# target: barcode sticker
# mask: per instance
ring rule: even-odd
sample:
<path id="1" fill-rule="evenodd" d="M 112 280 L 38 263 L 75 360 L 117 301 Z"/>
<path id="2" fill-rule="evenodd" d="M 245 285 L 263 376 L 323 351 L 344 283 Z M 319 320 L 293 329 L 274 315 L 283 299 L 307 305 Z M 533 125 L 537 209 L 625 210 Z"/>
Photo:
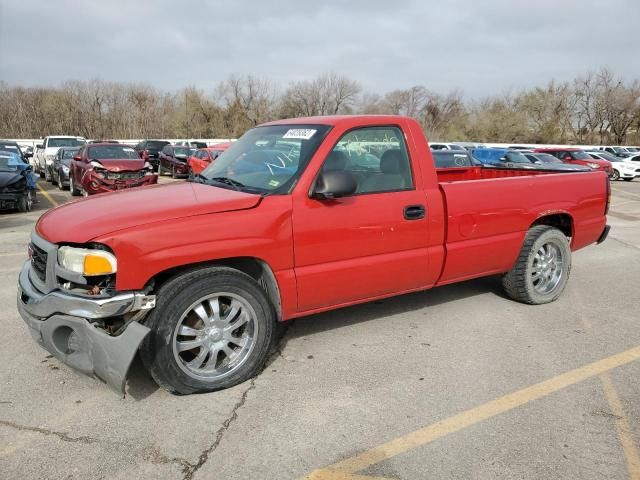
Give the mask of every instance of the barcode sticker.
<path id="1" fill-rule="evenodd" d="M 307 140 L 311 138 L 315 134 L 317 130 L 313 129 L 289 129 L 282 138 L 289 139 L 302 139 Z"/>

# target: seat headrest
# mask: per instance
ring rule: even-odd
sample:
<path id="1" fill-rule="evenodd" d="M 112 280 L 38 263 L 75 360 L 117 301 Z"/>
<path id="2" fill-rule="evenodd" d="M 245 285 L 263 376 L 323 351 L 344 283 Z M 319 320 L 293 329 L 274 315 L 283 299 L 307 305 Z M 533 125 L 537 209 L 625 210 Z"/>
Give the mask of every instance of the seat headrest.
<path id="1" fill-rule="evenodd" d="M 404 159 L 402 152 L 398 149 L 390 149 L 385 151 L 381 158 L 380 163 L 380 169 L 382 173 L 391 174 L 396 174 L 400 172 L 401 166 Z"/>
<path id="2" fill-rule="evenodd" d="M 342 151 L 334 150 L 328 156 L 323 167 L 323 171 L 331 171 L 344 170 L 347 164 L 348 160 L 347 155 Z"/>

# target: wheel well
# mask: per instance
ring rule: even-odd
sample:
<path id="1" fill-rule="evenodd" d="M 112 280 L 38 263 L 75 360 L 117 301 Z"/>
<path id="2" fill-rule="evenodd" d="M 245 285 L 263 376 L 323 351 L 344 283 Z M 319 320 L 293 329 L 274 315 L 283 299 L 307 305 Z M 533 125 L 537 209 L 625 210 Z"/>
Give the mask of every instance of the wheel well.
<path id="1" fill-rule="evenodd" d="M 185 265 L 173 268 L 156 274 L 149 283 L 156 289 L 170 279 L 183 274 L 186 272 L 214 266 L 222 266 L 232 268 L 242 272 L 248 275 L 254 279 L 266 293 L 275 308 L 278 320 L 282 320 L 282 312 L 279 288 L 275 276 L 267 263 L 262 260 L 251 257 L 238 257 Z"/>
<path id="2" fill-rule="evenodd" d="M 561 231 L 570 239 L 573 235 L 573 221 L 572 217 L 568 214 L 564 213 L 558 213 L 544 216 L 537 219 L 531 226 L 532 227 L 539 225 L 546 225 L 554 227 Z"/>

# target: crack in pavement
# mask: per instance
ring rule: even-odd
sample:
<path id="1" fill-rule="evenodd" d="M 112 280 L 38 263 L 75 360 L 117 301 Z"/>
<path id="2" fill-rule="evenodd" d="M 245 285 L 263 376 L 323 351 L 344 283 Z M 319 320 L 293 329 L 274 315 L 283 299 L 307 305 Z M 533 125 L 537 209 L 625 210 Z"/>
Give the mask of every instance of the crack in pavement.
<path id="1" fill-rule="evenodd" d="M 223 423 L 216 433 L 216 436 L 212 444 L 201 453 L 196 464 L 191 463 L 185 460 L 183 466 L 183 480 L 192 480 L 195 474 L 208 460 L 210 455 L 220 444 L 226 432 L 234 421 L 238 419 L 238 410 L 245 405 L 249 392 L 256 388 L 256 380 L 259 374 L 250 380 L 250 385 L 242 394 L 241 398 L 235 404 L 230 414 Z M 282 352 L 286 344 L 286 338 L 291 322 L 288 322 L 280 327 L 282 328 L 278 341 L 260 373 L 271 363 L 273 357 L 279 357 L 284 359 Z"/>
<path id="2" fill-rule="evenodd" d="M 142 456 L 145 460 L 149 461 L 154 464 L 160 464 L 164 465 L 169 464 L 176 464 L 182 466 L 182 472 L 185 473 L 195 465 L 183 458 L 179 457 L 169 457 L 163 453 L 156 447 L 153 447 L 149 447 L 143 450 Z"/>
<path id="3" fill-rule="evenodd" d="M 58 437 L 62 441 L 74 443 L 92 444 L 99 442 L 96 438 L 85 436 L 73 437 L 65 432 L 60 432 L 44 428 L 26 426 L 18 424 L 14 422 L 4 420 L 0 420 L 0 425 L 6 426 L 21 431 L 33 432 L 45 435 Z"/>
<path id="4" fill-rule="evenodd" d="M 640 249 L 640 247 L 636 245 L 629 243 L 612 236 L 611 239 L 625 246 L 636 249 Z"/>
<path id="5" fill-rule="evenodd" d="M 249 387 L 244 392 L 239 400 L 232 409 L 230 416 L 226 419 L 218 430 L 214 441 L 208 448 L 202 451 L 196 464 L 191 464 L 187 467 L 183 468 L 183 480 L 191 480 L 196 472 L 206 463 L 210 455 L 220 444 L 226 432 L 234 421 L 238 418 L 238 410 L 245 404 L 249 392 L 255 388 L 255 378 L 251 379 Z"/>

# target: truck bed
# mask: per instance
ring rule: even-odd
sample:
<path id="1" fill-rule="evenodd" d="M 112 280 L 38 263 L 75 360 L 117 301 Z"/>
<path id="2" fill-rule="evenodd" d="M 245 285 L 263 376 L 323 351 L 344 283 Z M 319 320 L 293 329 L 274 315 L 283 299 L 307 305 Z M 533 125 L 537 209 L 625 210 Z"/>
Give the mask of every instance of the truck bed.
<path id="1" fill-rule="evenodd" d="M 445 284 L 486 275 L 503 273 L 511 269 L 516 260 L 528 229 L 543 216 L 563 223 L 571 238 L 571 249 L 576 250 L 595 242 L 601 234 L 606 224 L 604 207 L 607 197 L 608 179 L 603 172 L 558 172 L 535 170 L 471 168 L 437 169 L 437 175 L 446 215 L 445 249 L 446 259 L 438 284 Z"/>

